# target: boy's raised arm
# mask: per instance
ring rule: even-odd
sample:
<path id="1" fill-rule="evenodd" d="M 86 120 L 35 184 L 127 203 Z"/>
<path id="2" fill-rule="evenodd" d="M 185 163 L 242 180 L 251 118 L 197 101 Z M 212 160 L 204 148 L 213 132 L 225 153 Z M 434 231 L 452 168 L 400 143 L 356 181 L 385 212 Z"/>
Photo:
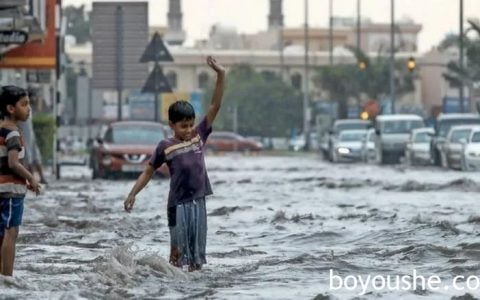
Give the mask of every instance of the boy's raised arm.
<path id="1" fill-rule="evenodd" d="M 207 58 L 207 64 L 217 73 L 217 77 L 215 90 L 213 94 L 211 103 L 209 107 L 206 115 L 208 126 L 212 125 L 220 109 L 222 101 L 224 90 L 224 86 L 225 70 L 223 66 L 217 63 L 213 57 L 209 56 Z"/>

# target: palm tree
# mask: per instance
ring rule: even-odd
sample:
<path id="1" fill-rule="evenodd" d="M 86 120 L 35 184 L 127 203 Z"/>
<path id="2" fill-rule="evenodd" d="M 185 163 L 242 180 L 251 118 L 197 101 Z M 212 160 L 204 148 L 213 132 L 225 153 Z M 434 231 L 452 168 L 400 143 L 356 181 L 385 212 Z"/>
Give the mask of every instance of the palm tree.
<path id="1" fill-rule="evenodd" d="M 459 86 L 462 84 L 472 87 L 475 83 L 480 82 L 480 22 L 475 20 L 467 20 L 470 26 L 467 30 L 463 37 L 463 40 L 465 48 L 465 53 L 468 63 L 461 67 L 457 61 L 450 61 L 447 65 L 447 73 L 444 74 L 445 79 L 450 82 L 454 86 Z M 446 49 L 459 43 L 458 36 L 450 35 L 440 43 L 439 49 Z M 474 38 L 470 38 L 466 35 L 469 31 L 474 31 L 478 35 Z"/>

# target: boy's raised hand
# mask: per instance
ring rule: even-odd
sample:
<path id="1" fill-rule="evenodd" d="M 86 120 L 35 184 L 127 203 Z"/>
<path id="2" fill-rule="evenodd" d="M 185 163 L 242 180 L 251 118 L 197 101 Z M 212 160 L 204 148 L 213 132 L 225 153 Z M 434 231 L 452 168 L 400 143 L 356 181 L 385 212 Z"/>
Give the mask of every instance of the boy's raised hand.
<path id="1" fill-rule="evenodd" d="M 131 212 L 131 209 L 132 211 L 136 198 L 135 200 L 135 196 L 129 195 L 124 202 L 124 207 L 126 212 Z"/>
<path id="2" fill-rule="evenodd" d="M 208 65 L 217 73 L 225 73 L 225 68 L 221 65 L 217 63 L 215 59 L 211 56 L 208 56 L 206 60 Z"/>

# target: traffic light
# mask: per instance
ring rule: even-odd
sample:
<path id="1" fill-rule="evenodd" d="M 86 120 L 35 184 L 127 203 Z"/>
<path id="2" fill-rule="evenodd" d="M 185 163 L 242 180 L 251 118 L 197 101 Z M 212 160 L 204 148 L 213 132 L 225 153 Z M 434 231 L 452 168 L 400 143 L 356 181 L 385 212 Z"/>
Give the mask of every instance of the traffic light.
<path id="1" fill-rule="evenodd" d="M 360 114 L 360 119 L 364 120 L 368 120 L 369 119 L 369 115 L 368 112 L 364 111 Z"/>
<path id="2" fill-rule="evenodd" d="M 358 64 L 359 69 L 363 71 L 364 70 L 365 70 L 367 66 L 366 62 L 362 61 L 359 61 Z"/>
<path id="3" fill-rule="evenodd" d="M 415 70 L 416 66 L 416 62 L 414 57 L 410 57 L 407 62 L 407 67 L 410 72 L 413 72 Z"/>

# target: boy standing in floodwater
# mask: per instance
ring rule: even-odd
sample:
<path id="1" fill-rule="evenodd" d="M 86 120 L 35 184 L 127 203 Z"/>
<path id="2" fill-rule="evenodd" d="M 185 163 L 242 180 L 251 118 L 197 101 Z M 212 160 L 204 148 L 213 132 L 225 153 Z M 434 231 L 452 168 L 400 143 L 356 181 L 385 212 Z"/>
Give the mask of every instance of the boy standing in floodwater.
<path id="1" fill-rule="evenodd" d="M 180 267 L 188 265 L 188 271 L 200 270 L 206 262 L 206 236 L 207 230 L 205 196 L 213 194 L 205 166 L 204 153 L 204 146 L 207 139 L 212 130 L 212 125 L 221 106 L 223 96 L 225 72 L 224 67 L 217 63 L 210 55 L 207 59 L 207 63 L 217 74 L 216 87 L 207 114 L 196 127 L 194 127 L 195 113 L 191 103 L 184 101 L 177 101 L 170 106 L 168 112 L 170 126 L 173 131 L 174 136 L 161 141 L 158 145 L 148 165 L 139 177 L 124 203 L 125 210 L 130 213 L 135 202 L 135 196 L 142 190 L 152 177 L 156 169 L 166 162 L 171 176 L 167 213 L 171 240 L 170 263 L 175 266 Z"/>
<path id="2" fill-rule="evenodd" d="M 34 177 L 25 167 L 25 150 L 18 126 L 16 122 L 25 121 L 29 118 L 31 110 L 27 93 L 24 89 L 14 86 L 3 86 L 0 92 L 0 112 L 3 119 L 0 125 L 0 274 L 7 276 L 12 276 L 15 256 L 16 241 L 21 223 L 23 214 L 23 203 L 27 191 L 27 187 L 38 194 L 40 186 Z"/>

